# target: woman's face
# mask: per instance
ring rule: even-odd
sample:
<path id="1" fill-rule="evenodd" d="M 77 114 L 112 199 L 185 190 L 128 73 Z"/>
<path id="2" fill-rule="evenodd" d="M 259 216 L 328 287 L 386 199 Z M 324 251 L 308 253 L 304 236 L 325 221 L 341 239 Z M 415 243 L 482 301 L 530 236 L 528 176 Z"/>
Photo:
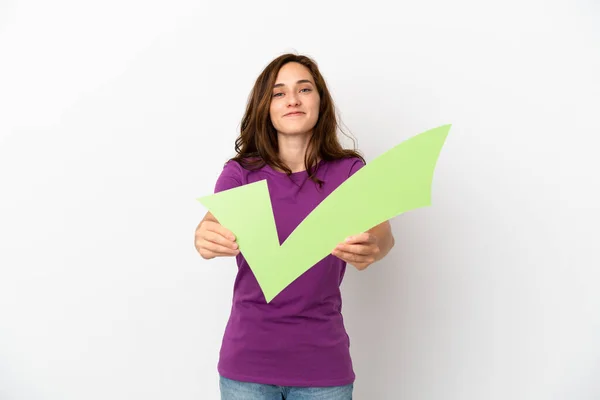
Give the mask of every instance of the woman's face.
<path id="1" fill-rule="evenodd" d="M 270 107 L 270 116 L 274 127 L 279 133 L 288 135 L 309 134 L 315 126 L 319 116 L 320 98 L 313 78 L 308 68 L 296 62 L 291 62 L 284 65 L 278 73 L 275 84 L 272 91 L 272 95 Z"/>

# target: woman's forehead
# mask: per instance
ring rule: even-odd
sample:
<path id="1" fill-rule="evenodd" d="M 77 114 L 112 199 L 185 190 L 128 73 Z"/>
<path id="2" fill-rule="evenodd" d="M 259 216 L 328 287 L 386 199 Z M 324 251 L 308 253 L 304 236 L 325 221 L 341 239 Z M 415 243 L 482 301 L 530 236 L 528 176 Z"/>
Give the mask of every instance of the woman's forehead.
<path id="1" fill-rule="evenodd" d="M 281 68 L 278 73 L 276 80 L 276 84 L 282 83 L 287 85 L 291 84 L 295 84 L 299 81 L 308 81 L 314 83 L 313 78 L 308 68 L 298 63 L 288 63 Z"/>

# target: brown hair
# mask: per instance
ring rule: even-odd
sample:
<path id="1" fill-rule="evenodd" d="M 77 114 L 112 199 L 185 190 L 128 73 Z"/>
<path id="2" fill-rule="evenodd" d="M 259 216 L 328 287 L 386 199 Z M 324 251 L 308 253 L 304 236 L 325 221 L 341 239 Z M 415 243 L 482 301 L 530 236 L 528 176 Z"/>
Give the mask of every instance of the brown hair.
<path id="1" fill-rule="evenodd" d="M 336 116 L 333 100 L 315 61 L 305 55 L 285 54 L 273 60 L 262 72 L 257 78 L 249 96 L 245 113 L 241 122 L 240 133 L 235 142 L 235 150 L 237 155 L 230 160 L 238 162 L 246 168 L 251 169 L 260 168 L 266 164 L 284 171 L 290 176 L 291 170 L 279 159 L 277 133 L 270 119 L 270 104 L 272 96 L 272 90 L 278 73 L 281 67 L 290 62 L 296 62 L 308 68 L 315 82 L 320 98 L 319 117 L 313 131 L 305 157 L 305 167 L 311 179 L 319 184 L 323 184 L 316 176 L 318 158 L 327 161 L 350 157 L 357 157 L 364 162 L 364 158 L 355 150 L 343 149 L 337 137 L 339 126 Z"/>

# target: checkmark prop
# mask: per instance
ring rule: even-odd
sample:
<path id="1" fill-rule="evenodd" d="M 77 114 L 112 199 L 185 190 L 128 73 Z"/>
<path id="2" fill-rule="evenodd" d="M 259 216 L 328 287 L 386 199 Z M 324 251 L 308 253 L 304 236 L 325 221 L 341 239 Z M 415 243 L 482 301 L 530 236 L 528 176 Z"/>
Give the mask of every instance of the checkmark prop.
<path id="1" fill-rule="evenodd" d="M 280 246 L 266 179 L 196 199 L 215 216 L 220 223 L 235 235 L 240 250 L 253 272 L 268 303 L 285 288 L 315 264 L 330 254 L 335 247 L 347 237 L 368 230 L 381 223 L 405 212 L 430 205 L 432 180 L 437 161 L 451 125 L 445 125 L 424 132 L 401 143 L 364 166 L 339 186 L 328 196 L 304 219 Z"/>

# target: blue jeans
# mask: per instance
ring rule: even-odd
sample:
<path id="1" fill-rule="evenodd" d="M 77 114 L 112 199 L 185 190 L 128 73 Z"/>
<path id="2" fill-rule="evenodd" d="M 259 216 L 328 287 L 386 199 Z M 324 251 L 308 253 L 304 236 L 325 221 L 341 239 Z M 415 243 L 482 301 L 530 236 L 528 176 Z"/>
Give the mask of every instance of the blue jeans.
<path id="1" fill-rule="evenodd" d="M 283 386 L 244 382 L 233 380 L 220 376 L 220 382 L 221 400 L 321 400 L 352 400 L 353 384 L 343 386 L 325 387 L 307 387 Z"/>

